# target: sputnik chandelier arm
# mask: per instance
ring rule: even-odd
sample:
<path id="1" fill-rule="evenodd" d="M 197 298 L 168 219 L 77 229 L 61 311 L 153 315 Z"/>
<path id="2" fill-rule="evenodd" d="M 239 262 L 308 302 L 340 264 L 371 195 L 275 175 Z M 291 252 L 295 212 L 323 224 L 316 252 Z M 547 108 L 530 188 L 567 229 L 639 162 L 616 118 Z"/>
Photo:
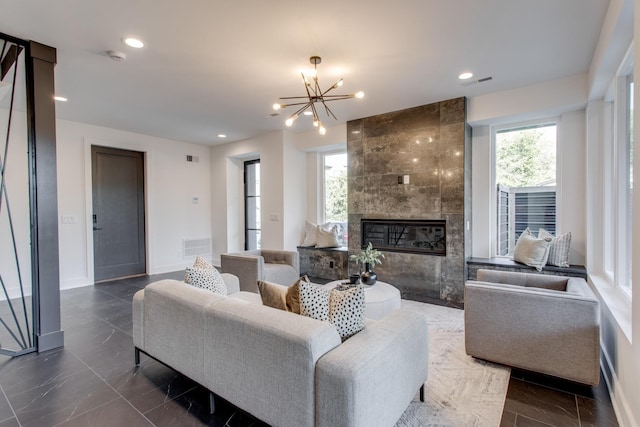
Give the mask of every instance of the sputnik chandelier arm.
<path id="1" fill-rule="evenodd" d="M 317 69 L 317 65 L 321 63 L 321 58 L 318 56 L 311 56 L 310 61 L 314 66 L 313 80 L 311 83 L 306 75 L 302 72 L 301 75 L 306 92 L 306 96 L 298 96 L 280 97 L 279 99 L 285 101 L 295 101 L 287 103 L 277 103 L 273 104 L 273 109 L 277 110 L 293 106 L 302 106 L 291 115 L 284 123 L 290 127 L 300 115 L 309 109 L 313 118 L 314 127 L 318 127 L 319 133 L 322 135 L 326 134 L 326 128 L 321 124 L 315 103 L 321 103 L 324 108 L 327 115 L 333 117 L 336 121 L 337 118 L 326 102 L 365 97 L 362 91 L 353 94 L 333 95 L 327 93 L 343 85 L 343 79 L 340 79 L 325 91 L 322 91 L 318 82 Z"/>

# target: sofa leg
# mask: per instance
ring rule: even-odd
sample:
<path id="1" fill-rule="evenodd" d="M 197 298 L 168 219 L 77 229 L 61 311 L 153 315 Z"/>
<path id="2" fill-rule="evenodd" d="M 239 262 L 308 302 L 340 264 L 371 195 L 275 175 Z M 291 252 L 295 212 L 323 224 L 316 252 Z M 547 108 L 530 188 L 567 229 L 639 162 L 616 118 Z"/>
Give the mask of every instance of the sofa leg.
<path id="1" fill-rule="evenodd" d="M 420 400 L 421 402 L 425 402 L 425 398 L 424 391 L 425 393 L 424 383 L 420 388 Z"/>
<path id="2" fill-rule="evenodd" d="M 134 352 L 135 366 L 139 366 L 140 364 L 140 350 L 136 347 L 135 346 Z"/>
<path id="3" fill-rule="evenodd" d="M 215 410 L 215 396 L 213 392 L 209 392 L 209 410 L 210 414 L 214 414 Z"/>

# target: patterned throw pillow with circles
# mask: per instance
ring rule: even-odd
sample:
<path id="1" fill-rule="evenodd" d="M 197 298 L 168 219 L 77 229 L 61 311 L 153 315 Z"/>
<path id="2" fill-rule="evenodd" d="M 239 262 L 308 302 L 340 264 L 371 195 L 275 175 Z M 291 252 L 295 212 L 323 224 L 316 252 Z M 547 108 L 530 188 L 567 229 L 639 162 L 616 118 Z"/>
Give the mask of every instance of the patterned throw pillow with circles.
<path id="1" fill-rule="evenodd" d="M 329 322 L 335 326 L 343 341 L 365 328 L 364 321 L 365 295 L 363 286 L 354 286 L 345 290 L 335 289 L 331 290 L 329 301 Z"/>
<path id="2" fill-rule="evenodd" d="M 300 314 L 312 318 L 322 321 L 328 321 L 329 317 L 329 295 L 330 291 L 321 286 L 310 283 L 302 280 L 299 284 Z"/>
<path id="3" fill-rule="evenodd" d="M 199 256 L 198 256 L 192 268 L 186 267 L 184 282 L 193 286 L 208 290 L 217 293 L 224 295 L 228 293 L 226 286 L 222 277 L 215 267 Z"/>
<path id="4" fill-rule="evenodd" d="M 333 289 L 330 291 L 322 286 L 304 282 L 300 282 L 300 314 L 322 321 L 327 321 L 335 327 L 343 341 L 364 329 L 364 313 L 365 301 L 364 288 L 361 286 L 352 287 L 346 290 Z"/>

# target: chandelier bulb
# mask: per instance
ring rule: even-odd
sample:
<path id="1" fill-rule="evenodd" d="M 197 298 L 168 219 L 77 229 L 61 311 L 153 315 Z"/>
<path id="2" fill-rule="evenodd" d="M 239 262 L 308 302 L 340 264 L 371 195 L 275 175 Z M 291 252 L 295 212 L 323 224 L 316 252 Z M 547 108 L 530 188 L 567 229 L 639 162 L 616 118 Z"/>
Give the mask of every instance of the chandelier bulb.
<path id="1" fill-rule="evenodd" d="M 284 107 L 282 106 L 284 105 L 282 105 L 278 103 L 274 103 L 272 107 L 274 110 L 278 110 Z"/>
<path id="2" fill-rule="evenodd" d="M 313 120 L 313 125 L 314 127 L 318 127 L 320 124 L 320 122 L 317 118 Z"/>
<path id="3" fill-rule="evenodd" d="M 365 95 L 363 91 L 360 91 L 355 94 L 355 98 L 362 99 Z"/>
<path id="4" fill-rule="evenodd" d="M 298 114 L 294 114 L 285 121 L 285 125 L 289 127 L 291 127 L 296 119 L 298 118 Z"/>
<path id="5" fill-rule="evenodd" d="M 318 130 L 320 135 L 325 135 L 326 133 L 326 128 L 324 126 L 320 125 L 319 130 Z"/>
<path id="6" fill-rule="evenodd" d="M 341 78 L 336 84 L 337 87 L 339 87 L 343 86 L 343 79 Z"/>

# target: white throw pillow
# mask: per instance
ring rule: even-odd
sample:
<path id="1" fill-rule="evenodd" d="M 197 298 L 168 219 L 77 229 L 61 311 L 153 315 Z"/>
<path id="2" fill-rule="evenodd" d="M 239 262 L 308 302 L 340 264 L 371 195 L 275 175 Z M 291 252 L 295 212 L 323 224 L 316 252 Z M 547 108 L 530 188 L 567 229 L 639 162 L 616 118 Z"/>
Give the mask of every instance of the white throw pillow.
<path id="1" fill-rule="evenodd" d="M 547 265 L 551 265 L 561 267 L 569 267 L 569 254 L 571 238 L 571 233 L 566 233 L 555 237 L 545 229 L 539 228 L 538 238 L 550 238 L 552 239 L 549 251 L 549 257 L 548 255 Z"/>
<path id="2" fill-rule="evenodd" d="M 338 230 L 336 224 L 328 230 L 320 226 L 317 227 L 317 241 L 316 248 L 331 248 L 340 246 L 338 239 Z"/>
<path id="3" fill-rule="evenodd" d="M 513 259 L 516 261 L 532 267 L 535 267 L 537 271 L 541 271 L 546 263 L 549 255 L 549 250 L 552 238 L 537 238 L 531 234 L 528 228 L 520 235 L 514 250 Z"/>
<path id="4" fill-rule="evenodd" d="M 311 247 L 316 246 L 317 242 L 317 225 L 307 220 L 305 222 L 305 236 L 303 242 L 301 246 L 306 247 Z"/>

